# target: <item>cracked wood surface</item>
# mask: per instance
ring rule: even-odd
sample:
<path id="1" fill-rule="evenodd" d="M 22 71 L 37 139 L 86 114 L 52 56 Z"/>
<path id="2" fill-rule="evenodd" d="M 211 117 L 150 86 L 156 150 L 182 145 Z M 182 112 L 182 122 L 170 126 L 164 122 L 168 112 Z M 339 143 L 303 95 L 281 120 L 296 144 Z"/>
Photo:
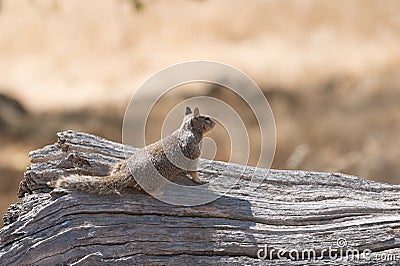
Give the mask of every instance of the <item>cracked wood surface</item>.
<path id="1" fill-rule="evenodd" d="M 58 142 L 30 153 L 31 165 L 26 171 L 19 192 L 20 201 L 11 207 L 3 219 L 6 225 L 0 231 L 0 265 L 43 265 L 70 264 L 77 265 L 110 264 L 126 265 L 139 264 L 172 265 L 205 264 L 227 264 L 286 265 L 290 263 L 296 265 L 363 265 L 396 265 L 400 264 L 400 186 L 378 183 L 347 175 L 314 172 L 259 169 L 214 161 L 200 160 L 199 175 L 211 182 L 208 189 L 223 195 L 215 201 L 206 205 L 187 207 L 168 205 L 134 189 L 127 189 L 120 195 L 101 196 L 79 192 L 61 193 L 51 193 L 46 183 L 56 177 L 76 173 L 95 175 L 106 175 L 110 166 L 136 149 L 85 133 L 66 131 L 58 134 Z M 361 252 L 371 250 L 367 258 L 354 260 L 345 253 L 351 249 Z M 302 258 L 294 259 L 293 249 L 300 252 L 312 249 L 315 253 L 314 259 Z M 266 245 L 269 253 L 265 260 L 257 258 L 257 252 Z M 331 247 L 331 256 L 326 252 Z M 177 178 L 176 182 L 185 182 Z M 343 248 L 337 245 L 344 243 Z M 225 192 L 233 184 L 232 188 Z"/>

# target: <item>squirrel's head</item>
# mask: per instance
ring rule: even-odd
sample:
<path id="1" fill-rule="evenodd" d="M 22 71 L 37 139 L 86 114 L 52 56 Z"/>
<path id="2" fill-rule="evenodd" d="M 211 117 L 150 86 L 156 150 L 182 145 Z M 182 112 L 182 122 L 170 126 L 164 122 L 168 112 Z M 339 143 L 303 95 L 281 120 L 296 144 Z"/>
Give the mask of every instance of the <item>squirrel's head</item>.
<path id="1" fill-rule="evenodd" d="M 202 135 L 204 135 L 211 131 L 215 126 L 215 123 L 209 116 L 201 115 L 198 108 L 196 107 L 193 112 L 193 114 L 190 108 L 191 107 L 186 107 L 184 120 L 183 121 L 183 126 L 184 126 L 192 131 L 193 131 Z"/>

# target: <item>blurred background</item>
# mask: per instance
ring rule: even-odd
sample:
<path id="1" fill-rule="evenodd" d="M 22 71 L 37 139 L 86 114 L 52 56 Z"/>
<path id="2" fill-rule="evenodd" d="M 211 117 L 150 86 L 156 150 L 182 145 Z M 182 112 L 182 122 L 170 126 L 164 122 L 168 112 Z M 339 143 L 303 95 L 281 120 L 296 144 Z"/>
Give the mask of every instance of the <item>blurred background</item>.
<path id="1" fill-rule="evenodd" d="M 263 91 L 271 106 L 277 127 L 277 148 L 272 167 L 280 169 L 299 169 L 348 173 L 377 181 L 400 184 L 399 168 L 400 144 L 400 2 L 396 0 L 281 1 L 231 0 L 144 1 L 120 0 L 0 0 L 0 215 L 4 214 L 10 204 L 17 201 L 16 193 L 25 168 L 29 165 L 28 151 L 56 142 L 56 132 L 68 129 L 88 132 L 121 142 L 121 129 L 124 112 L 132 94 L 146 78 L 163 68 L 184 61 L 200 59 L 218 61 L 237 67 L 254 79 Z M 180 93 L 167 95 L 152 114 L 154 125 L 158 125 L 177 100 L 192 97 L 189 89 Z M 241 100 L 222 88 L 204 85 L 200 94 L 219 98 L 241 109 Z M 218 149 L 216 160 L 228 159 L 227 149 Z M 227 139 L 224 131 L 215 131 L 215 141 Z M 248 123 L 249 134 L 258 134 L 255 123 Z M 244 118 L 252 116 L 243 111 Z M 252 156 L 249 164 L 254 164 L 255 160 Z"/>

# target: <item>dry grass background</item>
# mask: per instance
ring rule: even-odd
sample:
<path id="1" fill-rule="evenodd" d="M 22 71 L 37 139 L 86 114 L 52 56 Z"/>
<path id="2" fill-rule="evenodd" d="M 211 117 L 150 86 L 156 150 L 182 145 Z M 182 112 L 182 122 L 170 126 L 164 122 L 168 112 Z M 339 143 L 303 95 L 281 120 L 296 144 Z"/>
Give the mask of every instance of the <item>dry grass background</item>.
<path id="1" fill-rule="evenodd" d="M 122 119 L 125 107 L 135 89 L 150 75 L 169 65 L 188 60 L 200 59 L 220 61 L 238 67 L 253 78 L 262 88 L 272 107 L 277 125 L 277 149 L 273 167 L 345 172 L 384 182 L 399 183 L 400 133 L 400 2 L 396 0 L 312 1 L 242 1 L 238 0 L 202 1 L 143 1 L 144 9 L 137 11 L 130 0 L 34 0 L 2 0 L 0 12 L 0 92 L 19 100 L 28 109 L 25 114 L 0 101 L 0 213 L 4 213 L 9 204 L 16 201 L 15 193 L 25 168 L 29 164 L 28 151 L 55 141 L 55 132 L 66 129 L 82 130 L 120 141 Z M 160 121 L 168 108 L 179 98 L 175 97 L 166 98 L 164 107 L 155 111 L 154 120 Z M 205 88 L 204 93 L 235 103 L 230 95 L 214 88 Z M 226 159 L 227 153 L 221 148 L 216 159 Z M 224 141 L 222 135 L 215 134 L 216 140 Z M 249 132 L 255 132 L 250 124 Z M 182 99 L 191 95 L 186 92 Z M 149 95 L 158 92 L 149 90 Z"/>

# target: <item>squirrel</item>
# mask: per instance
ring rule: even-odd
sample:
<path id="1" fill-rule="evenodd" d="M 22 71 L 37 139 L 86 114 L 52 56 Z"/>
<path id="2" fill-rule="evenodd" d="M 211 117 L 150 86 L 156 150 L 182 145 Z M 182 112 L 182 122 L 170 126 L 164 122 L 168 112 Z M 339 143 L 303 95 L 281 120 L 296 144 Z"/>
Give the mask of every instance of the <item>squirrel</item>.
<path id="1" fill-rule="evenodd" d="M 70 175 L 48 182 L 49 187 L 70 189 L 97 194 L 120 194 L 119 192 L 126 187 L 133 187 L 139 190 L 145 190 L 147 193 L 157 191 L 162 185 L 163 177 L 168 180 L 179 175 L 189 175 L 193 181 L 199 184 L 207 183 L 206 181 L 197 176 L 197 171 L 198 159 L 201 154 L 201 143 L 203 136 L 211 131 L 215 126 L 215 122 L 209 117 L 200 114 L 197 107 L 192 111 L 190 107 L 186 107 L 184 119 L 180 127 L 171 134 L 154 143 L 146 146 L 140 149 L 127 159 L 119 162 L 114 165 L 107 176 Z"/>

